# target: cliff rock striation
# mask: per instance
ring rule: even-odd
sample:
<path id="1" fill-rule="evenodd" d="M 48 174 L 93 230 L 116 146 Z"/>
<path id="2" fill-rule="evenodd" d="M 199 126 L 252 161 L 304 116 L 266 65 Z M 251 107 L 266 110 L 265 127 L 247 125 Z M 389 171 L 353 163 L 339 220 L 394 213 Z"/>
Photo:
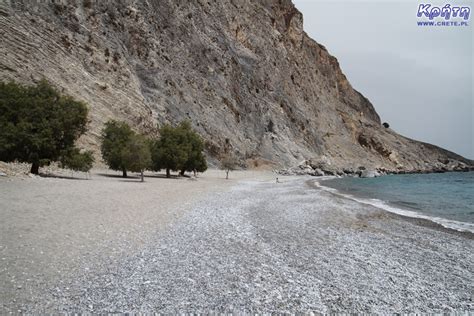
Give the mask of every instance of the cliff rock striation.
<path id="1" fill-rule="evenodd" d="M 290 0 L 182 0 L 58 1 L 40 4 L 29 1 L 6 1 L 0 3 L 0 80 L 14 79 L 26 83 L 36 82 L 44 77 L 64 92 L 88 103 L 90 107 L 90 132 L 80 140 L 81 145 L 98 151 L 100 131 L 106 121 L 112 118 L 129 122 L 137 131 L 156 134 L 156 124 L 175 123 L 187 118 L 205 139 L 207 155 L 216 158 L 230 147 L 244 163 L 251 167 L 264 162 L 282 166 L 293 166 L 306 159 L 315 169 L 324 168 L 339 171 L 361 170 L 360 168 L 407 172 L 460 169 L 468 169 L 472 162 L 448 151 L 403 137 L 383 126 L 372 104 L 351 86 L 339 66 L 337 59 L 329 54 L 326 48 L 309 37 L 303 30 L 303 17 Z"/>

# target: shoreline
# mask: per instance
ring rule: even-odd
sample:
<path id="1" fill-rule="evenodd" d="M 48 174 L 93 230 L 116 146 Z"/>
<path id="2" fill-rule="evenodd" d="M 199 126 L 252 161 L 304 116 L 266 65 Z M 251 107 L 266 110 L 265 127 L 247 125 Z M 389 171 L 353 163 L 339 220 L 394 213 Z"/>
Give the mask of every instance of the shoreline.
<path id="1" fill-rule="evenodd" d="M 323 179 L 305 181 L 306 184 L 315 189 L 327 192 L 337 197 L 353 201 L 364 205 L 382 210 L 392 217 L 401 219 L 417 225 L 434 229 L 462 236 L 469 239 L 474 239 L 474 232 L 467 230 L 462 230 L 443 225 L 443 218 L 438 218 L 408 210 L 404 210 L 400 207 L 392 207 L 387 204 L 388 208 L 386 208 L 382 205 L 378 205 L 352 195 L 352 194 L 340 192 L 340 191 L 331 187 L 325 186 L 320 182 L 337 178 L 336 176 L 330 176 Z M 411 216 L 405 213 L 408 212 L 414 214 Z M 402 210 L 398 213 L 394 208 Z M 378 201 L 385 203 L 382 199 Z M 440 223 L 436 221 L 440 219 Z M 464 222 L 460 222 L 458 223 L 464 224 Z"/>

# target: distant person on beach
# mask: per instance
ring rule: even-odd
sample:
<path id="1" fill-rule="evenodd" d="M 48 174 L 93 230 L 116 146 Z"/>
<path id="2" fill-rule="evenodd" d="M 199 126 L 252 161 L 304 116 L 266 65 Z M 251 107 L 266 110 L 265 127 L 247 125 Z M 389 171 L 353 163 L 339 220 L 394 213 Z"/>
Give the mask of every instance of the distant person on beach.
<path id="1" fill-rule="evenodd" d="M 278 178 L 277 176 L 276 181 L 276 183 L 281 183 Z"/>

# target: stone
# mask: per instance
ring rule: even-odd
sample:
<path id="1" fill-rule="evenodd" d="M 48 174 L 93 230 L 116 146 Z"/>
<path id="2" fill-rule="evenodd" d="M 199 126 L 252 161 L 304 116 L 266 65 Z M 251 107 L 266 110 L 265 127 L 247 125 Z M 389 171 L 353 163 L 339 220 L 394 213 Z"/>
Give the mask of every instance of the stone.
<path id="1" fill-rule="evenodd" d="M 312 168 L 309 166 L 308 166 L 304 168 L 304 172 L 308 174 L 309 174 L 314 172 L 313 168 Z"/>
<path id="2" fill-rule="evenodd" d="M 320 169 L 318 168 L 314 170 L 314 175 L 317 176 L 323 176 L 326 174 Z"/>
<path id="3" fill-rule="evenodd" d="M 374 170 L 362 170 L 360 176 L 362 178 L 374 178 L 379 176 L 378 172 Z"/>

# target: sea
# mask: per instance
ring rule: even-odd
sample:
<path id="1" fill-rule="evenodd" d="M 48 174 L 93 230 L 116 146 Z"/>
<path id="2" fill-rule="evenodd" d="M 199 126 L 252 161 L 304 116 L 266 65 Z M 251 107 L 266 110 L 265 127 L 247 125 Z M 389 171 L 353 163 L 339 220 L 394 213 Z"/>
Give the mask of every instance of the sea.
<path id="1" fill-rule="evenodd" d="M 320 186 L 336 193 L 364 203 L 373 205 L 391 212 L 406 216 L 427 219 L 449 228 L 461 231 L 468 231 L 474 233 L 474 172 L 454 172 L 450 173 L 424 174 L 389 175 L 375 178 L 338 178 L 319 181 Z"/>

